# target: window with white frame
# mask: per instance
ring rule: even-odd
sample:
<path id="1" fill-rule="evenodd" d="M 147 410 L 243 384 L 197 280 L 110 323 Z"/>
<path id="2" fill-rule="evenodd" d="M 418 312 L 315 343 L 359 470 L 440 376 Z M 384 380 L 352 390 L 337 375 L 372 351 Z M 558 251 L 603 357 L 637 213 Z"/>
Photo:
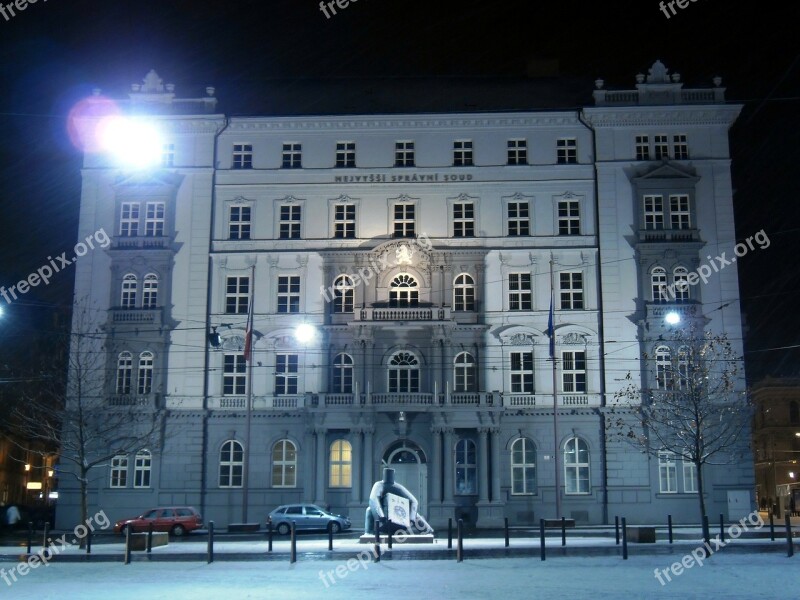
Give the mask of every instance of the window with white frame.
<path id="1" fill-rule="evenodd" d="M 121 289 L 121 308 L 132 309 L 136 307 L 138 283 L 136 275 L 128 273 L 123 277 Z"/>
<path id="2" fill-rule="evenodd" d="M 284 205 L 280 207 L 279 235 L 280 239 L 300 239 L 301 235 L 301 221 L 302 207 L 298 205 Z"/>
<path id="3" fill-rule="evenodd" d="M 349 441 L 341 439 L 333 442 L 330 447 L 330 454 L 329 471 L 330 469 L 329 484 L 331 488 L 348 488 L 352 486 L 352 447 Z"/>
<path id="4" fill-rule="evenodd" d="M 656 160 L 667 159 L 669 158 L 669 151 L 668 136 L 663 134 L 661 135 L 654 135 L 654 156 Z"/>
<path id="5" fill-rule="evenodd" d="M 225 314 L 247 314 L 250 294 L 250 278 L 247 276 L 228 276 L 226 279 Z"/>
<path id="6" fill-rule="evenodd" d="M 565 393 L 584 393 L 587 391 L 586 378 L 586 352 L 566 351 L 562 353 L 562 391 Z"/>
<path id="7" fill-rule="evenodd" d="M 685 267 L 679 266 L 674 269 L 673 274 L 673 280 L 675 292 L 675 302 L 688 302 L 690 298 L 689 294 L 688 271 Z"/>
<path id="8" fill-rule="evenodd" d="M 174 165 L 175 148 L 174 144 L 163 144 L 162 149 L 161 164 L 163 168 L 172 168 Z"/>
<path id="9" fill-rule="evenodd" d="M 689 154 L 687 136 L 684 134 L 677 134 L 673 136 L 673 155 L 675 160 L 689 160 Z"/>
<path id="10" fill-rule="evenodd" d="M 132 387 L 132 372 L 133 368 L 132 361 L 132 354 L 126 351 L 119 354 L 118 357 L 116 373 L 116 393 L 122 395 L 130 394 Z"/>
<path id="11" fill-rule="evenodd" d="M 234 205 L 229 207 L 229 239 L 234 240 L 247 240 L 251 239 L 251 206 Z"/>
<path id="12" fill-rule="evenodd" d="M 123 488 L 127 487 L 128 463 L 128 455 L 120 454 L 115 456 L 111 459 L 110 470 L 110 488 Z"/>
<path id="13" fill-rule="evenodd" d="M 564 452 L 565 494 L 572 495 L 589 494 L 591 490 L 590 481 L 590 455 L 588 445 L 582 438 L 576 437 L 572 437 L 565 443 Z"/>
<path id="14" fill-rule="evenodd" d="M 120 236 L 125 237 L 135 237 L 139 235 L 139 226 L 140 214 L 139 216 L 140 207 L 140 203 L 124 202 L 121 205 L 120 228 Z"/>
<path id="15" fill-rule="evenodd" d="M 397 141 L 395 144 L 395 167 L 415 167 L 415 143 L 412 141 Z"/>
<path id="16" fill-rule="evenodd" d="M 508 236 L 530 236 L 530 211 L 529 202 L 525 201 L 508 202 L 507 209 L 507 215 Z"/>
<path id="17" fill-rule="evenodd" d="M 667 302 L 667 277 L 666 270 L 662 267 L 654 267 L 651 272 L 651 289 L 653 302 Z"/>
<path id="18" fill-rule="evenodd" d="M 657 388 L 663 390 L 671 390 L 673 387 L 673 375 L 671 357 L 671 352 L 668 346 L 657 346 L 655 352 L 656 374 L 656 380 Z"/>
<path id="19" fill-rule="evenodd" d="M 563 200 L 558 202 L 558 235 L 580 235 L 580 202 L 576 200 Z"/>
<path id="20" fill-rule="evenodd" d="M 299 355 L 291 353 L 276 354 L 275 381 L 275 395 L 296 395 L 298 391 Z"/>
<path id="21" fill-rule="evenodd" d="M 662 230 L 664 227 L 664 211 L 663 196 L 657 195 L 645 195 L 643 199 L 644 207 L 644 228 L 647 230 Z"/>
<path id="22" fill-rule="evenodd" d="M 454 364 L 454 392 L 472 392 L 476 391 L 476 384 L 477 380 L 476 375 L 476 363 L 473 355 L 468 352 L 462 352 L 455 357 Z"/>
<path id="23" fill-rule="evenodd" d="M 252 169 L 253 150 L 251 144 L 238 143 L 233 145 L 233 154 L 232 169 Z"/>
<path id="24" fill-rule="evenodd" d="M 635 139 L 635 143 L 636 161 L 646 161 L 650 159 L 649 144 L 649 136 L 645 135 L 637 135 Z"/>
<path id="25" fill-rule="evenodd" d="M 512 443 L 511 450 L 511 461 L 512 495 L 532 495 L 536 493 L 536 446 L 530 439 L 522 437 L 517 439 Z"/>
<path id="26" fill-rule="evenodd" d="M 659 487 L 660 493 L 677 493 L 677 468 L 674 453 L 667 451 L 660 451 L 658 454 L 659 476 Z"/>
<path id="27" fill-rule="evenodd" d="M 469 495 L 477 493 L 477 474 L 476 445 L 472 440 L 466 439 L 461 439 L 456 443 L 455 450 L 455 493 L 461 495 Z"/>
<path id="28" fill-rule="evenodd" d="M 333 393 L 343 393 L 348 394 L 353 393 L 354 369 L 354 363 L 353 359 L 350 355 L 343 353 L 339 353 L 335 358 L 333 362 Z"/>
<path id="29" fill-rule="evenodd" d="M 139 354 L 139 360 L 137 372 L 137 391 L 139 395 L 146 395 L 152 392 L 154 357 L 153 353 L 149 351 L 145 351 Z"/>
<path id="30" fill-rule="evenodd" d="M 295 142 L 284 142 L 282 149 L 282 168 L 287 169 L 297 169 L 302 168 L 302 144 Z"/>
<path id="31" fill-rule="evenodd" d="M 224 354 L 223 363 L 223 395 L 228 396 L 246 395 L 247 383 L 247 369 L 244 354 L 236 353 Z"/>
<path id="32" fill-rule="evenodd" d="M 675 385 L 677 389 L 686 389 L 690 386 L 689 375 L 690 375 L 689 370 L 690 350 L 688 346 L 681 346 L 678 348 L 677 361 L 677 369 Z"/>
<path id="33" fill-rule="evenodd" d="M 512 352 L 510 355 L 510 384 L 512 393 L 523 393 L 527 394 L 534 393 L 533 352 Z"/>
<path id="34" fill-rule="evenodd" d="M 470 202 L 457 202 L 453 204 L 453 237 L 475 237 L 475 212 L 474 203 Z"/>
<path id="35" fill-rule="evenodd" d="M 583 285 L 583 276 L 582 272 L 562 272 L 559 274 L 560 290 L 560 309 L 565 310 L 581 310 L 584 308 Z"/>
<path id="36" fill-rule="evenodd" d="M 342 141 L 344 142 L 337 142 L 336 147 L 336 151 L 335 164 L 336 168 L 352 168 L 356 167 L 356 146 L 355 142 Z"/>
<path id="37" fill-rule="evenodd" d="M 469 274 L 459 274 L 454 281 L 454 290 L 453 309 L 456 311 L 471 311 L 475 310 L 475 285 L 474 280 Z"/>
<path id="38" fill-rule="evenodd" d="M 419 389 L 420 373 L 419 369 L 420 365 L 417 359 L 413 354 L 406 352 L 397 352 L 390 358 L 388 366 L 388 387 L 390 393 L 418 393 Z"/>
<path id="39" fill-rule="evenodd" d="M 153 273 L 149 273 L 143 278 L 142 308 L 147 309 L 152 309 L 157 307 L 158 301 L 158 276 Z"/>
<path id="40" fill-rule="evenodd" d="M 277 313 L 300 313 L 300 303 L 301 279 L 299 275 L 282 275 L 278 277 L 277 302 Z"/>
<path id="41" fill-rule="evenodd" d="M 340 275 L 334 280 L 333 287 L 333 313 L 354 313 L 354 283 L 352 278 L 346 275 Z"/>
<path id="42" fill-rule="evenodd" d="M 356 206 L 353 204 L 336 204 L 334 207 L 334 237 L 338 239 L 351 239 L 356 237 L 355 233 L 356 219 Z"/>
<path id="43" fill-rule="evenodd" d="M 453 162 L 454 166 L 474 166 L 473 157 L 473 140 L 455 140 L 453 147 Z"/>
<path id="44" fill-rule="evenodd" d="M 507 157 L 508 165 L 523 165 L 527 164 L 527 141 L 524 139 L 509 139 L 508 144 Z"/>
<path id="45" fill-rule="evenodd" d="M 229 440 L 224 442 L 220 450 L 219 471 L 219 487 L 224 488 L 237 488 L 242 487 L 243 481 L 244 451 L 242 444 L 235 440 Z"/>
<path id="46" fill-rule="evenodd" d="M 292 488 L 296 487 L 297 479 L 297 449 L 294 443 L 286 438 L 275 443 L 272 450 L 272 487 L 279 488 Z"/>
<path id="47" fill-rule="evenodd" d="M 145 227 L 145 235 L 149 237 L 160 237 L 164 235 L 165 215 L 165 203 L 161 202 L 149 202 L 146 204 Z"/>
<path id="48" fill-rule="evenodd" d="M 514 311 L 528 311 L 532 310 L 532 282 L 530 273 L 509 273 L 508 290 L 509 310 Z"/>
<path id="49" fill-rule="evenodd" d="M 149 488 L 151 480 L 152 457 L 150 452 L 145 449 L 136 452 L 134 460 L 134 488 Z"/>
<path id="50" fill-rule="evenodd" d="M 684 493 L 698 493 L 697 478 L 697 468 L 694 462 L 686 458 L 684 458 L 682 462 L 682 470 Z"/>
<path id="51" fill-rule="evenodd" d="M 393 233 L 395 238 L 415 237 L 415 205 L 411 203 L 396 203 L 393 207 Z"/>
<path id="52" fill-rule="evenodd" d="M 690 208 L 688 195 L 672 195 L 670 198 L 670 205 L 671 227 L 676 230 L 685 230 L 691 228 Z"/>
<path id="53" fill-rule="evenodd" d="M 577 140 L 574 138 L 561 138 L 557 140 L 557 164 L 577 164 Z"/>
<path id="54" fill-rule="evenodd" d="M 415 278 L 408 274 L 402 273 L 396 276 L 392 281 L 390 285 L 389 296 L 389 303 L 391 307 L 414 307 L 418 305 L 419 299 L 419 294 L 418 283 Z"/>

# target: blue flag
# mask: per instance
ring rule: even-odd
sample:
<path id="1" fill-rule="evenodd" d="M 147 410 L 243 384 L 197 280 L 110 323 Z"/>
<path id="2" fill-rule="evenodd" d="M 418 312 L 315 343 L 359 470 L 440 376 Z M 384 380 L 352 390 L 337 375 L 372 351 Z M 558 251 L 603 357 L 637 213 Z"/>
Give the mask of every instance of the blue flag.
<path id="1" fill-rule="evenodd" d="M 554 360 L 555 354 L 555 346 L 554 323 L 554 304 L 553 295 L 551 291 L 551 300 L 549 313 L 548 326 L 547 333 L 549 337 L 549 350 L 550 358 Z"/>

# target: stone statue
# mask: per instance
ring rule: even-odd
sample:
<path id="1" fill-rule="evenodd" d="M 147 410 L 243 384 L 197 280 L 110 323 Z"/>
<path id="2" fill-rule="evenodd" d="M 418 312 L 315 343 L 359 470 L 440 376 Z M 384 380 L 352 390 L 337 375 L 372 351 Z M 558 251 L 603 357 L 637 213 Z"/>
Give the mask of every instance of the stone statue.
<path id="1" fill-rule="evenodd" d="M 391 526 L 393 532 L 402 528 L 389 521 L 386 514 L 387 508 L 386 495 L 390 493 L 408 500 L 410 505 L 410 520 L 412 524 L 411 529 L 418 533 L 432 533 L 433 530 L 424 518 L 417 511 L 419 505 L 417 499 L 403 486 L 394 481 L 395 470 L 391 468 L 384 468 L 384 479 L 375 483 L 372 488 L 369 499 L 369 505 L 366 510 L 365 519 L 365 534 L 375 534 L 375 525 L 376 521 L 380 530 L 387 534 L 386 528 Z"/>

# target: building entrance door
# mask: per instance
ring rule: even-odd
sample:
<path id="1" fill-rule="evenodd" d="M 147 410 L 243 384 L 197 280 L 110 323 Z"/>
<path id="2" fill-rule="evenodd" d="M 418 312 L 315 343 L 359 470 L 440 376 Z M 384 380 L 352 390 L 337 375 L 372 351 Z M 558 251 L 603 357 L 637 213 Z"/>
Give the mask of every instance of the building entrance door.
<path id="1" fill-rule="evenodd" d="M 416 497 L 419 504 L 418 510 L 423 516 L 427 516 L 427 500 L 428 496 L 427 467 L 424 455 L 417 445 L 409 441 L 404 441 L 391 447 L 387 452 L 384 458 L 384 463 L 395 470 L 395 481 L 403 486 Z"/>

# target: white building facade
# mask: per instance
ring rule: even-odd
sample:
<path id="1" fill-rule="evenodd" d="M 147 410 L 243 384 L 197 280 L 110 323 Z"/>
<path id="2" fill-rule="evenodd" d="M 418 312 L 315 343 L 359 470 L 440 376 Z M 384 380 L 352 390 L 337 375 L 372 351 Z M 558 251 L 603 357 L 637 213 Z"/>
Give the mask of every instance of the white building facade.
<path id="1" fill-rule="evenodd" d="M 152 72 L 125 105 L 151 113 L 165 141 L 162 167 L 134 173 L 88 152 L 84 163 L 80 234 L 114 230 L 112 246 L 77 262 L 76 299 L 90 299 L 106 336 L 108 405 L 165 411 L 166 424 L 160 445 L 117 458 L 92 481 L 90 502 L 117 518 L 157 505 L 192 505 L 219 525 L 264 519 L 279 503 L 314 502 L 361 522 L 371 486 L 388 464 L 420 501 L 421 511 L 436 528 L 456 517 L 478 527 L 531 524 L 556 515 L 556 493 L 564 516 L 586 524 L 607 523 L 619 514 L 632 522 L 697 521 L 694 473 L 679 461 L 666 466 L 618 442 L 606 429 L 608 407 L 628 371 L 646 387 L 656 385 L 643 355 L 655 352 L 665 313 L 672 310 L 729 336 L 742 349 L 735 264 L 672 298 L 659 297 L 655 283 L 681 281 L 707 258 L 735 245 L 727 132 L 742 107 L 724 103 L 724 88 L 688 90 L 658 62 L 632 91 L 606 91 L 599 80 L 591 108 L 527 112 L 286 117 L 228 117 L 214 112 L 214 96 L 181 104 Z M 710 513 L 725 512 L 728 492 L 753 489 L 752 461 L 704 471 Z M 79 499 L 67 476 L 61 476 L 58 521 L 65 526 L 77 520 Z M 552 288 L 555 370 L 548 335 Z M 249 362 L 244 353 L 250 309 L 253 331 Z"/>

